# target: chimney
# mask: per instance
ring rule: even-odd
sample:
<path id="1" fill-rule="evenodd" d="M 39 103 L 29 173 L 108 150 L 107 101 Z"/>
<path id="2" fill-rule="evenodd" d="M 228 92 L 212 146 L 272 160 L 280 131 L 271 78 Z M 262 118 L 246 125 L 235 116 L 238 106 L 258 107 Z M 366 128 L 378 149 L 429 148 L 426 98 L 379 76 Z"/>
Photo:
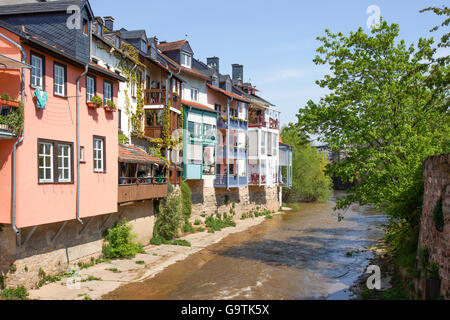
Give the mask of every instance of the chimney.
<path id="1" fill-rule="evenodd" d="M 219 73 L 219 57 L 210 57 L 208 58 L 207 59 L 207 65 L 213 69 L 218 73 Z"/>
<path id="2" fill-rule="evenodd" d="M 232 77 L 233 81 L 243 81 L 243 78 L 244 66 L 239 64 L 232 64 Z"/>
<path id="3" fill-rule="evenodd" d="M 108 30 L 113 31 L 114 29 L 114 23 L 115 19 L 114 18 L 110 16 L 106 16 L 105 18 L 104 16 L 105 26 Z"/>

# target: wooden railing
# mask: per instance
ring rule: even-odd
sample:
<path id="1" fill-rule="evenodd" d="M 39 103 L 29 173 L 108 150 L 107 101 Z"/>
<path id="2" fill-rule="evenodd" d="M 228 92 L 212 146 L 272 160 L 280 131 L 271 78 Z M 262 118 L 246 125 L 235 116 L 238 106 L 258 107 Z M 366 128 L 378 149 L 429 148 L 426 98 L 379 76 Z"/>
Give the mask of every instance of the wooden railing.
<path id="1" fill-rule="evenodd" d="M 166 197 L 168 193 L 167 188 L 167 179 L 164 177 L 155 177 L 137 178 L 123 177 L 119 178 L 118 197 L 118 204 L 123 203 L 155 199 L 158 199 Z"/>
<path id="2" fill-rule="evenodd" d="M 147 89 L 149 90 L 144 90 L 144 101 L 145 105 L 165 105 L 166 99 L 165 94 L 165 90 L 163 89 Z"/>

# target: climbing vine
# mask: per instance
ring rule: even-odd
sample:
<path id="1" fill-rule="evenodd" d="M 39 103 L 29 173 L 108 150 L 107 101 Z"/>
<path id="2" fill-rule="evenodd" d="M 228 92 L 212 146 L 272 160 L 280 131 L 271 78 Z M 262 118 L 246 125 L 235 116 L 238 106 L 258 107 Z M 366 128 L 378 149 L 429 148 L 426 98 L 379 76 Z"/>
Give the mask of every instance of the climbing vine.
<path id="1" fill-rule="evenodd" d="M 122 60 L 119 65 L 119 68 L 128 81 L 127 87 L 124 91 L 125 95 L 125 112 L 127 115 L 133 132 L 142 134 L 142 119 L 144 111 L 143 81 L 139 73 L 134 69 L 137 67 L 141 67 L 145 68 L 145 65 L 139 61 L 139 52 L 131 45 L 123 42 L 123 54 L 127 56 L 129 60 Z M 133 83 L 136 84 L 136 97 L 137 103 L 136 110 L 133 110 L 130 99 L 129 92 L 130 88 Z"/>

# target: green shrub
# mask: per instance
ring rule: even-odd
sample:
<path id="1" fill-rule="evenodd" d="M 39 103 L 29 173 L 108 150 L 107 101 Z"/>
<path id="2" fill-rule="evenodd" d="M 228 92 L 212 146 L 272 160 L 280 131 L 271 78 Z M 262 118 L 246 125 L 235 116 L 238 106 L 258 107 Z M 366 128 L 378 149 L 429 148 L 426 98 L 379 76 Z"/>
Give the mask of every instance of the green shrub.
<path id="1" fill-rule="evenodd" d="M 192 225 L 189 220 L 186 220 L 183 228 L 183 232 L 186 233 L 191 233 L 195 232 L 195 231 Z"/>
<path id="2" fill-rule="evenodd" d="M 99 107 L 103 105 L 103 101 L 100 97 L 96 95 L 97 96 L 92 97 L 90 101 L 91 102 L 95 104 Z"/>
<path id="3" fill-rule="evenodd" d="M 192 194 L 188 184 L 186 182 L 182 181 L 181 186 L 182 207 L 183 214 L 185 218 L 185 219 L 189 219 L 191 215 L 192 211 Z"/>
<path id="4" fill-rule="evenodd" d="M 178 231 L 181 227 L 183 222 L 185 221 L 182 210 L 181 197 L 180 193 L 178 192 L 168 196 L 165 201 L 161 204 L 159 212 L 157 215 L 157 219 L 155 223 L 153 238 L 151 244 L 158 245 L 165 241 L 169 241 L 173 239 L 177 236 Z"/>
<path id="5" fill-rule="evenodd" d="M 138 253 L 142 253 L 143 249 L 141 244 L 134 242 L 136 236 L 133 234 L 131 232 L 132 227 L 128 224 L 126 218 L 121 222 L 116 222 L 113 227 L 106 232 L 105 241 L 108 242 L 104 244 L 102 249 L 104 257 L 108 259 L 125 258 L 130 258 L 134 257 Z"/>
<path id="6" fill-rule="evenodd" d="M 197 219 L 197 221 L 196 219 L 194 225 L 198 226 L 202 224 L 201 220 Z"/>
<path id="7" fill-rule="evenodd" d="M 27 300 L 27 299 L 29 295 L 25 287 L 21 286 L 20 286 L 16 288 L 11 288 L 3 290 L 1 293 L 2 298 L 9 300 Z"/>
<path id="8" fill-rule="evenodd" d="M 128 144 L 129 142 L 129 140 L 127 136 L 120 130 L 118 132 L 118 138 L 119 144 Z"/>
<path id="9" fill-rule="evenodd" d="M 235 227 L 236 223 L 233 221 L 231 217 L 224 217 L 224 219 L 218 218 L 220 217 L 215 218 L 211 215 L 212 216 L 207 217 L 205 223 L 208 228 L 208 232 L 213 233 L 217 231 L 220 231 L 225 228 L 230 227 Z"/>

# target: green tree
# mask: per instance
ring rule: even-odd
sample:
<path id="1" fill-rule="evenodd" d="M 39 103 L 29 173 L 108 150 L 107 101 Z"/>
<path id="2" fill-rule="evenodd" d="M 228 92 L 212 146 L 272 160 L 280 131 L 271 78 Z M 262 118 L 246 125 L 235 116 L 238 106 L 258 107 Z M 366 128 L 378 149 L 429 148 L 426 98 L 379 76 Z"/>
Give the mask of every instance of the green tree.
<path id="1" fill-rule="evenodd" d="M 325 175 L 325 168 L 328 162 L 324 155 L 306 141 L 304 136 L 299 134 L 295 126 L 291 125 L 283 128 L 281 134 L 283 141 L 293 147 L 293 177 L 293 184 L 291 189 L 284 189 L 283 202 L 310 201 L 319 201 L 323 202 L 328 200 L 332 194 L 332 182 L 330 178 Z"/>
<path id="2" fill-rule="evenodd" d="M 340 177 L 347 182 L 360 181 L 345 198 L 338 200 L 338 208 L 344 208 L 355 202 L 362 205 L 369 204 L 381 207 L 397 221 L 402 221 L 411 227 L 419 225 L 423 184 L 421 174 L 423 162 L 427 156 L 449 151 L 449 141 L 448 84 L 444 81 L 428 81 L 431 69 L 435 79 L 443 79 L 448 73 L 448 65 L 436 65 L 433 61 L 433 39 L 420 39 L 417 45 L 407 46 L 403 40 L 398 42 L 399 26 L 382 21 L 379 27 L 372 30 L 371 34 L 365 34 L 362 28 L 345 36 L 341 33 L 335 34 L 326 29 L 326 36 L 317 38 L 323 43 L 314 61 L 317 65 L 329 65 L 331 73 L 316 83 L 321 87 L 331 91 L 317 102 L 309 101 L 306 107 L 299 110 L 297 130 L 321 136 L 320 140 L 328 144 L 335 151 L 344 150 L 349 154 L 345 160 L 329 167 L 327 172 Z"/>

